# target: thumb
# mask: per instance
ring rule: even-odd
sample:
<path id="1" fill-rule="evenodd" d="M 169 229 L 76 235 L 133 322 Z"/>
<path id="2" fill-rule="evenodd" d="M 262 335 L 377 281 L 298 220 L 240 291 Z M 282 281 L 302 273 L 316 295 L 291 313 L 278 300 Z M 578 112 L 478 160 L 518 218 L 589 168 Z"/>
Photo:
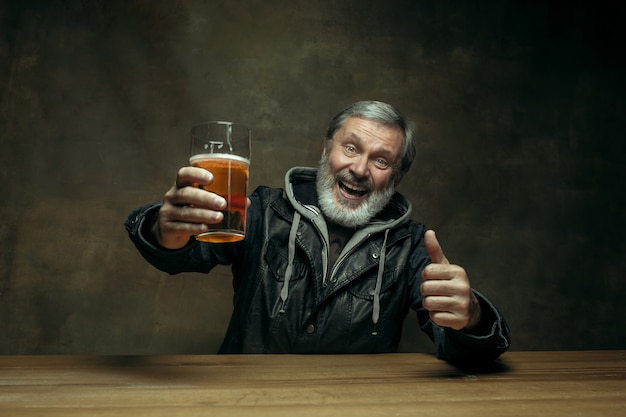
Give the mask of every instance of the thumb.
<path id="1" fill-rule="evenodd" d="M 427 251 L 433 263 L 445 264 L 449 264 L 449 262 L 445 256 L 441 247 L 433 230 L 428 230 L 425 234 L 424 238 Z"/>

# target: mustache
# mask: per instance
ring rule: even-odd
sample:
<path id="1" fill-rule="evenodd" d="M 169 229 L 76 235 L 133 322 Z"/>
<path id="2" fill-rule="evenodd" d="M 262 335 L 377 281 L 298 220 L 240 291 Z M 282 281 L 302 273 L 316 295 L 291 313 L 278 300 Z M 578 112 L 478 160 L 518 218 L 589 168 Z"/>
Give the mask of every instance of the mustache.
<path id="1" fill-rule="evenodd" d="M 336 181 L 348 182 L 364 188 L 368 192 L 374 191 L 374 187 L 371 181 L 366 178 L 359 178 L 355 176 L 347 170 L 345 169 L 336 173 L 335 176 Z"/>

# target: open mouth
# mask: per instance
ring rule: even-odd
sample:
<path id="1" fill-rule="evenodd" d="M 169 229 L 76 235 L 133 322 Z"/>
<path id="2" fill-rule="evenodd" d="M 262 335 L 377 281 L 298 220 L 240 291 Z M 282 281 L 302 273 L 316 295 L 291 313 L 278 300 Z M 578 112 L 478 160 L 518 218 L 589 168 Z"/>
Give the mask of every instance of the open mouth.
<path id="1" fill-rule="evenodd" d="M 367 194 L 368 190 L 361 187 L 356 186 L 342 182 L 343 181 L 338 181 L 338 186 L 340 190 L 346 197 L 356 199 L 361 198 Z"/>

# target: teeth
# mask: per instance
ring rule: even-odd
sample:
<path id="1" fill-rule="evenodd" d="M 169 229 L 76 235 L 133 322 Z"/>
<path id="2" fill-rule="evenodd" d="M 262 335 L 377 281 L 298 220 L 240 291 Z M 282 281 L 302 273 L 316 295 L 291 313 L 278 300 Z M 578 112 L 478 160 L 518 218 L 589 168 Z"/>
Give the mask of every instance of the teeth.
<path id="1" fill-rule="evenodd" d="M 346 192 L 354 196 L 362 196 L 366 194 L 368 190 L 359 188 L 354 188 L 350 186 L 343 182 L 341 182 L 340 185 L 345 191 Z"/>
<path id="2" fill-rule="evenodd" d="M 366 191 L 365 189 L 357 188 L 345 183 L 343 183 L 346 188 L 353 191 L 358 192 L 362 192 Z"/>

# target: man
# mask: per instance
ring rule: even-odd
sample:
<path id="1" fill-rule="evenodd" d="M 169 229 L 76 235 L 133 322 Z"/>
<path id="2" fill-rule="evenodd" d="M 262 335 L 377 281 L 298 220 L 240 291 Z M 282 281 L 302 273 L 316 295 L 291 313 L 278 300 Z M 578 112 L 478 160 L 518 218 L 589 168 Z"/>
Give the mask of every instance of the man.
<path id="1" fill-rule="evenodd" d="M 245 240 L 236 243 L 211 244 L 194 241 L 193 236 L 207 229 L 206 225 L 221 221 L 224 198 L 192 186 L 213 181 L 211 172 L 192 167 L 180 168 L 174 186 L 165 194 L 163 203 L 140 207 L 129 216 L 126 226 L 131 238 L 145 258 L 158 268 L 173 274 L 187 271 L 208 272 L 217 264 L 232 265 L 235 292 L 233 313 L 220 353 L 364 353 L 397 351 L 404 319 L 410 309 L 416 310 L 421 328 L 433 339 L 438 358 L 459 363 L 493 360 L 509 347 L 509 329 L 498 310 L 485 297 L 471 289 L 465 269 L 448 262 L 433 232 L 411 219 L 411 203 L 394 190 L 411 165 L 415 155 L 413 127 L 391 104 L 370 101 L 354 103 L 331 120 L 318 169 L 294 167 L 286 175 L 285 190 L 259 186 L 250 197 Z"/>

